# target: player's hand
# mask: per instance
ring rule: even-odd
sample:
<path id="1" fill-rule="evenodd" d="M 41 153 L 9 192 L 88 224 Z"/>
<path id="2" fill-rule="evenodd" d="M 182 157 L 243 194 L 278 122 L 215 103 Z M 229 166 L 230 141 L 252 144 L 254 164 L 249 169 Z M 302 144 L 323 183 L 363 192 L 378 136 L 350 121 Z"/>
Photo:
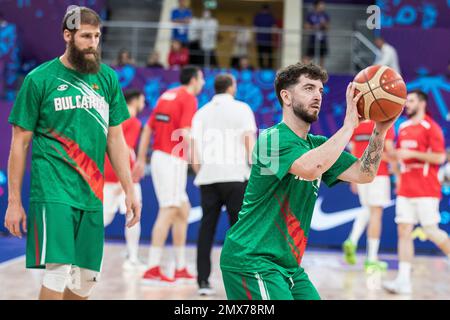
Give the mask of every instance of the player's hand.
<path id="1" fill-rule="evenodd" d="M 405 149 L 399 149 L 395 151 L 397 152 L 396 153 L 397 159 L 401 160 L 405 160 L 409 159 L 414 158 L 414 152 L 413 150 Z"/>
<path id="2" fill-rule="evenodd" d="M 356 128 L 359 124 L 361 116 L 358 114 L 357 103 L 361 97 L 363 93 L 361 92 L 354 96 L 356 86 L 352 81 L 348 86 L 346 92 L 346 100 L 347 106 L 346 113 L 344 121 L 344 126 L 347 125 L 351 127 L 352 129 Z"/>
<path id="3" fill-rule="evenodd" d="M 24 208 L 21 204 L 16 204 L 12 205 L 9 205 L 6 212 L 4 225 L 8 230 L 11 234 L 19 238 L 22 238 L 21 226 L 24 233 L 26 233 L 27 228 L 26 221 L 27 220 Z"/>
<path id="4" fill-rule="evenodd" d="M 143 161 L 137 161 L 134 165 L 132 171 L 132 178 L 133 182 L 137 182 L 144 177 L 145 173 L 145 162 Z"/>
<path id="5" fill-rule="evenodd" d="M 400 116 L 401 114 L 400 112 L 397 116 L 389 120 L 380 122 L 376 122 L 376 130 L 380 133 L 387 133 L 387 132 L 397 120 Z"/>
<path id="6" fill-rule="evenodd" d="M 140 221 L 141 215 L 142 204 L 136 196 L 134 192 L 135 191 L 133 191 L 126 194 L 125 205 L 126 203 L 126 226 L 129 228 L 133 227 L 136 224 Z"/>

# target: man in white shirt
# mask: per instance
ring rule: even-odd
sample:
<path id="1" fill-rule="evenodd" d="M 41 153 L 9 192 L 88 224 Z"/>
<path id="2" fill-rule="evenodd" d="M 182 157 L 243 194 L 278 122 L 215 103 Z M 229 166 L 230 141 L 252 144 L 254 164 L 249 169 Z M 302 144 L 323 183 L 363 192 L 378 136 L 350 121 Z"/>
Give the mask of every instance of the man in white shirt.
<path id="1" fill-rule="evenodd" d="M 231 34 L 231 39 L 234 43 L 233 48 L 232 55 L 230 63 L 232 68 L 237 69 L 239 68 L 239 60 L 244 57 L 248 57 L 249 51 L 250 43 L 252 39 L 252 34 L 249 28 L 244 26 L 244 19 L 241 17 L 237 17 L 235 25 L 238 30 L 237 30 Z"/>
<path id="2" fill-rule="evenodd" d="M 218 28 L 219 25 L 217 19 L 213 18 L 209 10 L 205 10 L 202 18 L 200 23 L 202 32 L 201 30 L 200 46 L 203 52 L 204 58 L 204 65 L 208 67 L 212 66 L 217 67 L 218 63 L 217 62 L 216 53 Z"/>
<path id="3" fill-rule="evenodd" d="M 189 64 L 199 66 L 203 65 L 203 61 L 202 52 L 200 48 L 200 41 L 202 29 L 201 19 L 195 18 L 197 17 L 192 17 L 189 24 L 188 34 L 189 50 Z"/>
<path id="4" fill-rule="evenodd" d="M 400 74 L 401 73 L 396 49 L 392 46 L 390 44 L 386 43 L 384 39 L 380 37 L 377 37 L 374 42 L 375 44 L 379 49 L 380 50 L 376 57 L 374 64 L 380 65 L 384 65 L 390 67 L 396 71 Z"/>
<path id="5" fill-rule="evenodd" d="M 216 227 L 221 211 L 222 206 L 226 206 L 231 226 L 237 221 L 250 171 L 251 153 L 254 145 L 257 128 L 252 110 L 247 104 L 234 99 L 237 90 L 235 78 L 230 74 L 218 74 L 215 79 L 214 85 L 216 94 L 209 103 L 204 106 L 195 114 L 192 124 L 192 166 L 197 175 L 193 183 L 201 188 L 201 204 L 203 212 L 197 246 L 197 260 L 199 295 L 209 295 L 215 294 L 208 281 L 211 269 L 211 261 L 210 256 Z"/>

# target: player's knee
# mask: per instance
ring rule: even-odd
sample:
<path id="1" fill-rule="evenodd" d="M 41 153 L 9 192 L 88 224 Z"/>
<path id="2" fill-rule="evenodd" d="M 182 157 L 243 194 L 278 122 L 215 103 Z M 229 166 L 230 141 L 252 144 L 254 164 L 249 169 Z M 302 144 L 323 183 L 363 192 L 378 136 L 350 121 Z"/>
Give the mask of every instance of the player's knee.
<path id="1" fill-rule="evenodd" d="M 398 231 L 398 237 L 402 239 L 407 239 L 411 238 L 412 230 L 412 226 L 411 226 L 407 224 L 399 224 L 397 229 Z"/>
<path id="2" fill-rule="evenodd" d="M 75 294 L 83 298 L 89 297 L 91 294 L 95 286 L 100 280 L 100 273 L 92 270 L 77 267 L 73 267 L 71 274 L 71 281 L 67 287 Z"/>
<path id="3" fill-rule="evenodd" d="M 428 239 L 438 245 L 442 244 L 443 242 L 447 240 L 448 236 L 447 233 L 442 230 L 436 225 L 430 225 L 432 226 L 427 226 L 423 227 L 424 231 L 427 236 Z"/>
<path id="4" fill-rule="evenodd" d="M 43 282 L 43 286 L 50 290 L 62 293 L 64 290 L 69 280 L 70 271 L 72 266 L 68 264 L 46 264 L 46 268 L 44 273 Z"/>
<path id="5" fill-rule="evenodd" d="M 166 207 L 163 212 L 162 210 L 158 216 L 158 220 L 159 219 L 161 223 L 166 224 L 171 224 L 175 221 L 176 221 L 179 209 L 178 207 Z"/>

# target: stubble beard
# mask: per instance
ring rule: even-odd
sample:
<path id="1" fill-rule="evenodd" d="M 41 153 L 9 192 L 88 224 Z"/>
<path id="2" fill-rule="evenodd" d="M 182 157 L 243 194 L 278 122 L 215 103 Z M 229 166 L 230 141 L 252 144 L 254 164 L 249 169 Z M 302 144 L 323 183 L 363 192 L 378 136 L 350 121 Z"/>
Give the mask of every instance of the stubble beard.
<path id="1" fill-rule="evenodd" d="M 306 122 L 307 123 L 311 124 L 318 120 L 318 112 L 314 114 L 308 113 L 308 110 L 303 104 L 299 102 L 293 101 L 293 112 L 296 117 Z"/>

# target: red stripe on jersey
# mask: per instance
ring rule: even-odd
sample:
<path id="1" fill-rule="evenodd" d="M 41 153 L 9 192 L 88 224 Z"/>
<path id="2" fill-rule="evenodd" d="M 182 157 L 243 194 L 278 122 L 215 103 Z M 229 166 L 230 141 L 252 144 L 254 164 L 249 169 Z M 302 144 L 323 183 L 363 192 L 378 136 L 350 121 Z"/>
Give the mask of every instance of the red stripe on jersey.
<path id="1" fill-rule="evenodd" d="M 36 263 L 36 265 L 40 265 L 40 258 L 39 241 L 38 232 L 37 227 L 36 220 L 34 220 L 34 229 L 35 245 Z"/>
<path id="2" fill-rule="evenodd" d="M 99 200 L 103 201 L 103 191 L 104 179 L 102 174 L 96 163 L 83 151 L 82 151 L 77 143 L 69 138 L 63 136 L 57 133 L 53 130 L 50 130 L 50 134 L 59 141 L 69 157 L 76 163 L 77 167 L 74 167 L 80 174 L 85 180 L 88 184 L 93 192 Z"/>
<path id="3" fill-rule="evenodd" d="M 299 256 L 298 263 L 300 264 L 302 257 L 306 247 L 307 239 L 301 226 L 300 222 L 295 216 L 290 208 L 289 203 L 287 196 L 285 196 L 282 203 L 277 196 L 275 196 L 278 201 L 280 205 L 280 214 L 284 220 L 288 230 L 288 233 L 293 240 L 296 247 L 299 251 Z"/>
<path id="4" fill-rule="evenodd" d="M 275 224 L 275 225 L 278 229 L 285 239 L 287 243 L 290 248 L 291 252 L 298 264 L 300 264 L 301 258 L 299 250 L 292 244 L 291 243 L 288 238 L 282 230 L 280 226 L 276 221 Z"/>
<path id="5" fill-rule="evenodd" d="M 248 299 L 251 300 L 252 300 L 252 297 L 250 292 L 247 286 L 246 281 L 244 277 L 242 277 L 242 283 Z"/>

